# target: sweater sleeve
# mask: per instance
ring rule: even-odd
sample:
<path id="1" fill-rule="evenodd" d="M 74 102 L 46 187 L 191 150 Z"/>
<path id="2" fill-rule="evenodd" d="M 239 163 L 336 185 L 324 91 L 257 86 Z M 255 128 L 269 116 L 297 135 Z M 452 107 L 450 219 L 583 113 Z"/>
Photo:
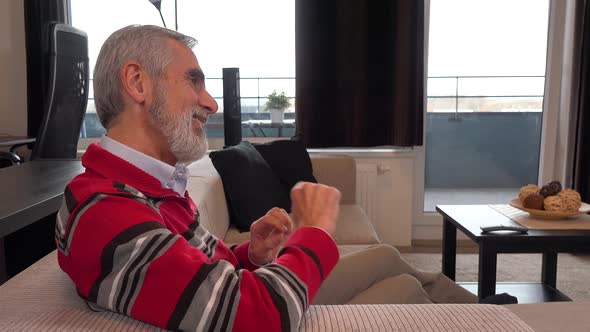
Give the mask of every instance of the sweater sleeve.
<path id="1" fill-rule="evenodd" d="M 254 264 L 251 260 L 249 256 L 249 247 L 250 241 L 246 241 L 238 245 L 232 247 L 232 250 L 238 261 L 240 267 L 249 271 L 254 271 L 261 266 Z"/>
<path id="2" fill-rule="evenodd" d="M 55 229 L 58 236 L 59 264 L 75 283 L 81 295 L 90 303 L 105 309 L 118 312 L 163 328 L 174 330 L 273 331 L 297 330 L 300 320 L 323 280 L 333 268 L 339 257 L 333 240 L 319 230 L 301 229 L 294 232 L 276 261 L 253 271 L 236 268 L 231 260 L 220 259 L 202 251 L 193 239 L 189 241 L 181 235 L 173 233 L 165 227 L 161 215 L 151 206 L 136 199 L 106 195 L 94 195 L 71 212 L 71 216 L 60 210 L 60 217 L 69 221 Z M 219 246 L 227 247 L 220 241 Z"/>

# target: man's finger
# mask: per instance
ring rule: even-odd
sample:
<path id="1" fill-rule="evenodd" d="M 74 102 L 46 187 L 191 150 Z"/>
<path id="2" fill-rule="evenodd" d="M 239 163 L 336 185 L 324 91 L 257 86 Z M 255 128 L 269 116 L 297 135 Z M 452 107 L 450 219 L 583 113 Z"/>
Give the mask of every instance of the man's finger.
<path id="1" fill-rule="evenodd" d="M 273 219 L 272 222 L 275 223 L 275 222 L 279 224 L 284 225 L 289 229 L 290 227 L 291 219 L 289 215 L 284 209 L 280 208 L 273 208 L 266 214 L 274 218 Z"/>
<path id="2" fill-rule="evenodd" d="M 286 224 L 282 222 L 277 222 L 279 223 L 273 223 L 273 227 L 272 232 L 277 233 L 288 233 L 289 231 L 289 229 Z"/>
<path id="3" fill-rule="evenodd" d="M 270 236 L 274 233 L 284 233 L 284 228 L 283 223 L 280 219 L 275 216 L 270 215 L 266 215 L 258 220 L 257 223 L 255 232 L 265 238 Z"/>
<path id="4" fill-rule="evenodd" d="M 287 212 L 287 211 L 281 208 L 280 210 L 279 208 L 281 215 L 281 220 L 284 227 L 284 231 L 285 231 L 288 233 L 290 233 L 292 228 L 292 221 L 290 216 Z"/>

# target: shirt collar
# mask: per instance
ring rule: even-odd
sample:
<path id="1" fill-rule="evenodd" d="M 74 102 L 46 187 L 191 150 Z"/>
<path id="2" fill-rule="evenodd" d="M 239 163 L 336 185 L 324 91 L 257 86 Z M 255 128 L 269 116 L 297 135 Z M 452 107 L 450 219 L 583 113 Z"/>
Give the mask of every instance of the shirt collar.
<path id="1" fill-rule="evenodd" d="M 183 196 L 186 190 L 187 182 L 189 174 L 188 168 L 183 164 L 178 164 L 172 166 L 152 157 L 131 148 L 103 134 L 100 141 L 100 146 L 107 151 L 126 161 L 157 179 L 161 182 L 163 188 L 168 188 Z"/>

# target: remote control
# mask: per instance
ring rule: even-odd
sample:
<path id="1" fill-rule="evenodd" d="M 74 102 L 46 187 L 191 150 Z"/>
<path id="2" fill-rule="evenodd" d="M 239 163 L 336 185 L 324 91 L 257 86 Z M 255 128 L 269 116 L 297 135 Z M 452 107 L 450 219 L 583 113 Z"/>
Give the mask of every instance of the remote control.
<path id="1" fill-rule="evenodd" d="M 493 225 L 495 226 L 481 226 L 482 233 L 488 233 L 496 231 L 512 231 L 522 233 L 524 234 L 528 232 L 528 228 L 521 226 L 497 225 Z"/>

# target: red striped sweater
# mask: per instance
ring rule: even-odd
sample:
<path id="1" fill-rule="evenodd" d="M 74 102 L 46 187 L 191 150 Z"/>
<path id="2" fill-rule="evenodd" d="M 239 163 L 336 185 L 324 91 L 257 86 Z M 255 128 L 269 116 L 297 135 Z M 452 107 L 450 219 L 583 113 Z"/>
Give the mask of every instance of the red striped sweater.
<path id="1" fill-rule="evenodd" d="M 76 285 L 79 293 L 91 306 L 118 312 L 163 328 L 188 331 L 202 330 L 243 331 L 288 331 L 297 330 L 301 318 L 322 282 L 338 262 L 338 253 L 334 242 L 323 230 L 307 227 L 299 228 L 290 237 L 276 260 L 260 268 L 253 266 L 247 257 L 249 242 L 230 248 L 199 225 L 199 215 L 195 205 L 187 194 L 183 198 L 172 190 L 163 188 L 158 180 L 134 166 L 102 149 L 96 142 L 89 147 L 81 160 L 87 171 L 74 179 L 65 190 L 64 203 L 58 214 L 56 225 L 56 238 L 59 264 Z"/>

